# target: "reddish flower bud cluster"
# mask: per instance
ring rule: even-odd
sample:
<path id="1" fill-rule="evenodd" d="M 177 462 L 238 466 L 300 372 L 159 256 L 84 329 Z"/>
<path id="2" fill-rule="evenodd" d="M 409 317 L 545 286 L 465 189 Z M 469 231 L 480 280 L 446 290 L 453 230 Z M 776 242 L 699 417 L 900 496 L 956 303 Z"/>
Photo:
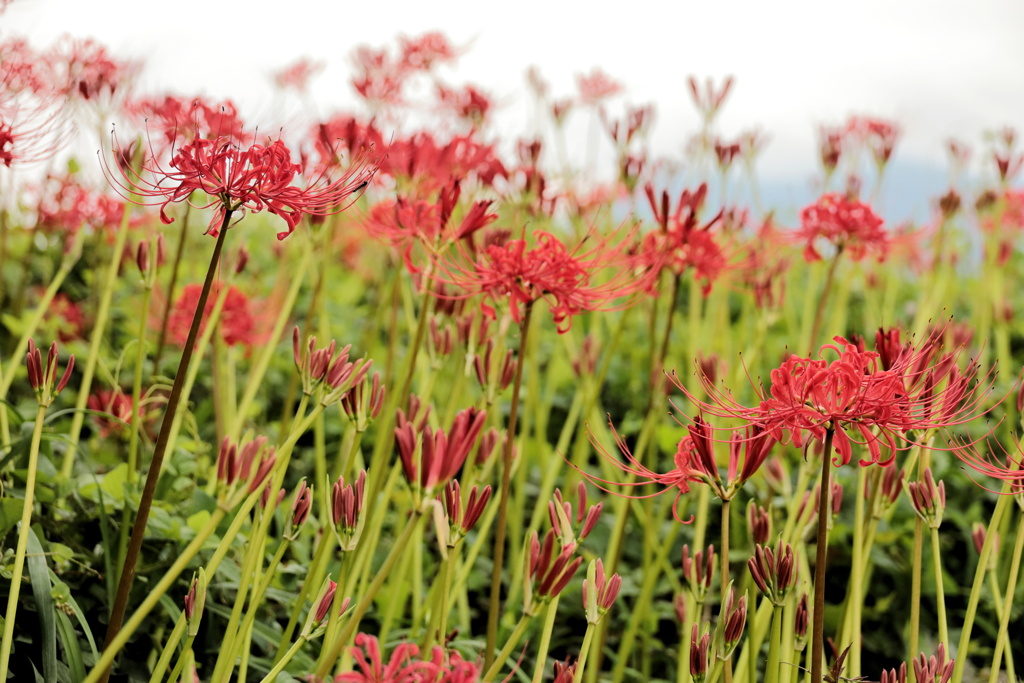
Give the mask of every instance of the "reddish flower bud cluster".
<path id="1" fill-rule="evenodd" d="M 807 593 L 803 593 L 797 605 L 795 612 L 794 630 L 796 638 L 797 651 L 802 651 L 806 643 L 807 631 L 811 617 Z"/>
<path id="2" fill-rule="evenodd" d="M 755 548 L 754 556 L 748 560 L 748 567 L 752 578 L 759 589 L 777 605 L 783 605 L 794 579 L 794 556 L 790 544 L 783 544 L 781 538 L 777 543 L 774 551 L 759 544 Z"/>
<path id="3" fill-rule="evenodd" d="M 450 527 L 447 543 L 449 547 L 454 548 L 468 533 L 475 526 L 491 498 L 492 489 L 488 484 L 479 492 L 477 486 L 472 487 L 463 512 L 461 489 L 458 481 L 453 479 L 447 483 L 442 493 L 438 497 L 442 502 Z"/>
<path id="4" fill-rule="evenodd" d="M 948 683 L 955 667 L 955 658 L 946 659 L 946 653 L 944 644 L 940 643 L 935 655 L 926 658 L 925 654 L 921 653 L 917 659 L 913 660 L 913 666 L 916 680 L 920 683 Z"/>
<path id="5" fill-rule="evenodd" d="M 977 553 L 981 555 L 983 547 L 985 543 L 987 535 L 986 527 L 979 522 L 975 522 L 972 526 L 972 541 Z M 992 547 L 989 557 L 989 570 L 995 570 L 998 556 L 1000 538 L 997 531 L 993 534 Z"/>
<path id="6" fill-rule="evenodd" d="M 602 559 L 597 559 L 594 564 L 594 577 L 592 586 L 588 583 L 590 579 L 585 579 L 583 583 L 583 605 L 587 615 L 588 623 L 595 624 L 599 623 L 604 614 L 612 607 L 618 595 L 621 585 L 621 578 L 617 573 L 606 579 Z M 588 603 L 588 594 L 593 591 L 597 601 Z"/>
<path id="7" fill-rule="evenodd" d="M 571 503 L 563 500 L 560 489 L 556 489 L 554 493 L 554 500 L 549 502 L 549 516 L 551 524 L 562 544 L 572 541 L 580 543 L 587 537 L 596 525 L 603 508 L 603 503 L 599 502 L 587 509 L 587 494 L 585 482 L 580 482 L 577 488 L 578 496 L 578 504 L 574 521 Z"/>
<path id="8" fill-rule="evenodd" d="M 318 389 L 322 389 L 321 403 L 326 406 L 340 401 L 356 385 L 362 382 L 372 364 L 372 360 L 360 359 L 354 362 L 348 362 L 351 345 L 344 346 L 335 356 L 336 343 L 333 339 L 327 348 L 316 349 L 316 336 L 310 336 L 304 351 L 300 347 L 299 341 L 300 333 L 297 325 L 293 330 L 293 351 L 295 364 L 301 376 L 304 394 L 311 395 Z"/>
<path id="9" fill-rule="evenodd" d="M 880 487 L 874 507 L 871 512 L 874 518 L 879 519 L 895 503 L 903 489 L 905 474 L 904 470 L 893 467 L 888 467 L 883 470 Z M 871 494 L 870 485 L 865 484 L 865 497 L 870 500 Z"/>
<path id="10" fill-rule="evenodd" d="M 527 614 L 536 615 L 547 602 L 562 591 L 573 577 L 582 561 L 582 557 L 573 558 L 576 547 L 574 541 L 564 545 L 556 556 L 554 549 L 557 536 L 555 529 L 547 531 L 542 545 L 535 530 L 529 539 L 524 578 L 525 587 L 524 594 L 524 610 Z"/>
<path id="11" fill-rule="evenodd" d="M 47 354 L 46 362 L 44 367 L 40 350 L 36 346 L 31 336 L 28 340 L 28 350 L 26 356 L 26 363 L 29 381 L 35 393 L 39 405 L 44 407 L 49 406 L 69 382 L 75 362 L 74 355 L 70 355 L 64 371 L 58 382 L 57 377 L 58 347 L 56 342 L 52 342 Z"/>
<path id="12" fill-rule="evenodd" d="M 477 379 L 481 387 L 487 394 L 487 399 L 491 404 L 497 398 L 497 394 L 504 391 L 511 383 L 514 378 L 518 360 L 514 358 L 512 349 L 507 349 L 502 365 L 498 368 L 492 364 L 492 355 L 494 347 L 494 339 L 489 339 L 486 344 L 486 349 L 482 358 L 478 353 L 474 358 L 473 365 Z"/>
<path id="13" fill-rule="evenodd" d="M 905 662 L 900 665 L 900 670 L 892 669 L 888 671 L 883 670 L 880 679 L 880 683 L 906 683 L 907 677 L 907 667 Z"/>
<path id="14" fill-rule="evenodd" d="M 720 649 L 718 656 L 722 659 L 728 659 L 731 655 L 741 637 L 746 623 L 747 609 L 747 597 L 745 593 L 737 602 L 735 598 L 735 591 L 730 587 L 728 594 L 723 603 L 715 633 L 721 632 L 722 637 Z"/>
<path id="15" fill-rule="evenodd" d="M 395 430 L 395 437 L 404 472 L 410 485 L 418 487 L 425 498 L 432 497 L 437 489 L 458 472 L 475 443 L 483 427 L 487 412 L 470 407 L 457 414 L 448 432 L 438 429 L 435 434 L 427 424 L 423 426 L 420 448 L 417 448 L 417 434 L 411 423 L 401 420 Z"/>
<path id="16" fill-rule="evenodd" d="M 217 479 L 223 499 L 229 499 L 237 485 L 248 483 L 248 494 L 260 489 L 276 462 L 273 446 L 266 450 L 267 438 L 260 436 L 248 442 L 239 450 L 238 446 L 226 435 L 220 444 L 217 462 Z M 254 466 L 257 456 L 261 456 L 259 462 Z"/>
<path id="17" fill-rule="evenodd" d="M 771 516 L 768 510 L 761 507 L 752 500 L 748 503 L 747 516 L 749 532 L 753 543 L 757 545 L 764 545 L 767 541 L 770 535 L 771 529 Z"/>
<path id="18" fill-rule="evenodd" d="M 334 532 L 339 542 L 339 546 L 346 552 L 350 552 L 355 549 L 365 522 L 363 511 L 365 504 L 365 490 L 366 474 L 365 470 L 360 472 L 353 483 L 346 485 L 343 476 L 339 476 L 338 480 L 334 483 L 327 499 L 328 509 L 328 514 L 332 523 Z"/>
<path id="19" fill-rule="evenodd" d="M 381 383 L 380 374 L 376 371 L 371 381 L 364 377 L 362 381 L 355 384 L 352 389 L 341 398 L 341 405 L 347 416 L 356 425 L 356 430 L 360 432 L 365 431 L 371 421 L 377 418 L 382 407 L 386 393 L 386 389 Z"/>
<path id="20" fill-rule="evenodd" d="M 292 540 L 296 540 L 311 511 L 313 499 L 313 488 L 308 486 L 303 479 L 297 488 L 291 510 L 291 516 L 288 520 L 288 524 L 284 535 Z"/>
<path id="21" fill-rule="evenodd" d="M 932 528 L 937 528 L 941 525 L 946 501 L 944 482 L 940 481 L 936 486 L 930 467 L 925 469 L 922 479 L 917 482 L 911 482 L 907 484 L 907 490 L 913 506 L 917 514 Z"/>
<path id="22" fill-rule="evenodd" d="M 682 550 L 682 558 L 681 563 L 683 575 L 687 581 L 690 590 L 699 605 L 703 603 L 710 588 L 715 570 L 715 562 L 714 545 L 709 545 L 706 551 L 698 550 L 691 559 L 689 545 L 684 543 Z"/>

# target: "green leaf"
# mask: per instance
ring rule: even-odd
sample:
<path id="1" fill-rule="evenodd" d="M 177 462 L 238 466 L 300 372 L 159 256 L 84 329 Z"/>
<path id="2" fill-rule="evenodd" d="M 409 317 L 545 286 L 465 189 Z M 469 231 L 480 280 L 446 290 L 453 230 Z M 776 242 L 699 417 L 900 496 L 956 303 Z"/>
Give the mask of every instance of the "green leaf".
<path id="1" fill-rule="evenodd" d="M 24 500 L 10 497 L 5 497 L 0 500 L 0 538 L 4 537 L 11 528 L 20 520 L 24 505 Z"/>
<path id="2" fill-rule="evenodd" d="M 34 597 L 42 631 L 42 655 L 43 677 L 45 683 L 57 683 L 56 623 L 49 575 L 44 550 L 34 530 L 30 527 L 27 539 L 26 563 L 29 573 Z"/>
<path id="3" fill-rule="evenodd" d="M 79 643 L 73 626 L 67 615 L 62 611 L 56 611 L 58 631 L 70 671 L 72 683 L 80 683 L 85 677 L 86 671 Z"/>
<path id="4" fill-rule="evenodd" d="M 211 516 L 210 512 L 203 510 L 188 517 L 187 522 L 188 526 L 197 534 L 199 534 L 208 522 Z"/>

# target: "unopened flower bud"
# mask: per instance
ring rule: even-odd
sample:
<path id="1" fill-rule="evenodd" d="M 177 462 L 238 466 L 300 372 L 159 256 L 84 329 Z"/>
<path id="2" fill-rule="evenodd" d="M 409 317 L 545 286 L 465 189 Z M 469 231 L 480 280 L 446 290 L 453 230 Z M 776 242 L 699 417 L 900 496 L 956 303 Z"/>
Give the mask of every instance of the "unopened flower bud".
<path id="1" fill-rule="evenodd" d="M 143 240 L 138 243 L 136 258 L 136 263 L 141 275 L 145 278 L 149 272 L 149 244 L 147 240 Z"/>
<path id="2" fill-rule="evenodd" d="M 185 597 L 184 601 L 187 624 L 187 635 L 193 637 L 197 636 L 205 604 L 207 588 L 207 578 L 204 569 L 200 568 L 197 575 L 194 579 L 188 593 Z"/>
<path id="3" fill-rule="evenodd" d="M 748 505 L 747 517 L 751 540 L 757 545 L 764 545 L 767 541 L 770 535 L 771 525 L 771 518 L 768 510 L 760 507 L 752 499 Z"/>
<path id="4" fill-rule="evenodd" d="M 243 244 L 239 249 L 237 253 L 234 271 L 236 275 L 243 272 L 250 258 L 250 254 Z"/>

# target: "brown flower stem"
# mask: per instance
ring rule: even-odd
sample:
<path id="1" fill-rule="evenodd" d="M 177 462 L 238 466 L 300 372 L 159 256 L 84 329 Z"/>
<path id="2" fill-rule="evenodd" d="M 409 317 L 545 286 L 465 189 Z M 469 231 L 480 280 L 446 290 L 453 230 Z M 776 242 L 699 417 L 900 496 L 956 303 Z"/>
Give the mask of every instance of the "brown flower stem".
<path id="1" fill-rule="evenodd" d="M 184 215 L 182 221 L 173 267 L 172 266 L 166 294 L 166 302 L 162 318 L 157 347 L 154 359 L 154 371 L 158 373 L 167 337 L 168 323 L 173 304 L 175 291 L 185 244 L 188 232 L 188 222 L 191 205 L 186 202 Z"/>
<path id="2" fill-rule="evenodd" d="M 827 301 L 834 279 L 835 275 L 842 253 L 841 247 L 835 255 L 828 269 L 815 314 L 808 342 L 809 352 L 813 353 L 822 322 Z"/>
<path id="3" fill-rule="evenodd" d="M 810 653 L 811 661 L 811 683 L 821 683 L 824 636 L 825 570 L 828 534 L 828 512 L 830 505 L 830 473 L 834 428 L 828 428 L 825 435 L 819 497 L 817 539 L 815 563 L 812 643 Z"/>
<path id="4" fill-rule="evenodd" d="M 489 671 L 494 661 L 494 649 L 497 641 L 498 619 L 500 612 L 500 597 L 505 546 L 507 512 L 511 478 L 512 455 L 514 446 L 519 399 L 526 348 L 533 306 L 533 302 L 527 302 L 520 328 L 520 340 L 518 360 L 516 367 L 510 410 L 502 459 L 502 474 L 497 523 L 494 543 L 492 576 L 486 640 L 484 669 Z"/>
<path id="5" fill-rule="evenodd" d="M 147 522 L 161 469 L 172 423 L 178 408 L 184 382 L 186 377 L 205 308 L 217 269 L 232 213 L 231 209 L 226 212 L 218 235 L 202 290 L 168 400 L 147 478 L 145 483 L 112 610 L 105 639 L 104 650 L 108 647 L 119 632 L 125 613 Z M 100 683 L 107 683 L 110 673 L 109 666 L 100 677 Z"/>

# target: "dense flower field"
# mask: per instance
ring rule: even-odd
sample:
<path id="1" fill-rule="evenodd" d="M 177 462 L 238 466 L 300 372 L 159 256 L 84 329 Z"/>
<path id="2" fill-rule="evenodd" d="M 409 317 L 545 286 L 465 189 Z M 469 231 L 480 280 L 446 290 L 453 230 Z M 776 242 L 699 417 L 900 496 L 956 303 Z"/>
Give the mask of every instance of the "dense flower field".
<path id="1" fill-rule="evenodd" d="M 578 92 L 556 97 L 537 69 L 528 73 L 539 136 L 503 141 L 492 130 L 495 100 L 484 88 L 444 83 L 437 68 L 469 57 L 441 33 L 356 51 L 350 84 L 364 101 L 359 112 L 250 122 L 228 100 L 143 92 L 133 85 L 141 67 L 92 41 L 67 38 L 46 49 L 6 35 L 0 41 L 0 454 L 3 628 L 0 680 L 90 683 L 102 681 L 591 682 L 789 683 L 852 680 L 928 683 L 1013 680 L 1024 661 L 1024 597 L 1018 579 L 1024 539 L 1024 471 L 1018 438 L 1024 407 L 1024 329 L 1018 319 L 1024 192 L 1013 185 L 1024 163 L 1013 129 L 992 132 L 970 166 L 967 146 L 950 141 L 951 185 L 923 224 L 892 225 L 876 209 L 901 132 L 897 122 L 860 116 L 820 130 L 819 197 L 789 223 L 761 203 L 755 164 L 769 138 L 759 130 L 725 138 L 718 119 L 736 83 L 688 81 L 702 122 L 681 160 L 657 158 L 648 145 L 653 107 L 621 107 L 619 84 L 599 70 L 578 77 Z M 566 130 L 584 124 L 616 149 L 614 177 L 566 154 Z M 282 102 L 304 101 L 321 65 L 302 60 L 274 75 Z"/>

